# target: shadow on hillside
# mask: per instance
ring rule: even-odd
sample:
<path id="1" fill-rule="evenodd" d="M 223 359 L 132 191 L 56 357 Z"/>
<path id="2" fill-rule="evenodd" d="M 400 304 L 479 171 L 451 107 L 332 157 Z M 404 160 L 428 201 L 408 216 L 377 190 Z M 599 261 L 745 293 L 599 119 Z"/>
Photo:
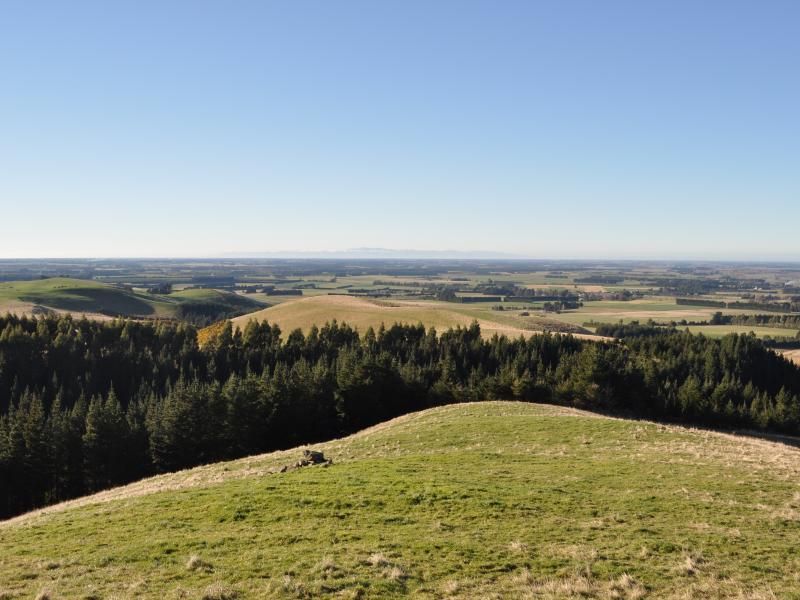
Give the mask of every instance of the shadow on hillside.
<path id="1" fill-rule="evenodd" d="M 34 293 L 19 297 L 21 300 L 59 309 L 77 312 L 94 312 L 113 316 L 118 315 L 149 316 L 155 313 L 153 306 L 144 300 L 120 290 L 99 288 L 77 288 L 66 290 L 60 294 L 48 293 Z"/>

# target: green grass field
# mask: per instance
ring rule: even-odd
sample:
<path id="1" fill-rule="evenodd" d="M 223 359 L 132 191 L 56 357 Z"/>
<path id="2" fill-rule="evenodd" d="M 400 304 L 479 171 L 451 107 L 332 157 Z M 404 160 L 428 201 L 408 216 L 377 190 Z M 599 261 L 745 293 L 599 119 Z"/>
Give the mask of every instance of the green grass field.
<path id="1" fill-rule="evenodd" d="M 772 442 L 640 422 L 612 419 L 555 407 L 519 403 L 493 402 L 443 407 L 403 417 L 342 440 L 317 445 L 335 464 L 280 473 L 277 468 L 298 459 L 299 450 L 275 453 L 162 476 L 0 524 L 0 598 L 119 598 L 495 598 L 800 598 L 800 451 Z"/>

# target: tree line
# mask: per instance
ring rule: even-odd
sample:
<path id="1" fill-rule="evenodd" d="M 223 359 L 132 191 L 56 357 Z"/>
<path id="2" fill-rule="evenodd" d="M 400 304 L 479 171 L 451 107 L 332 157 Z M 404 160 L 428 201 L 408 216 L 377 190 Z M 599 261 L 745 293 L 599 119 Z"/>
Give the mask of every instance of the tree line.
<path id="1" fill-rule="evenodd" d="M 329 323 L 306 334 L 297 329 L 285 336 L 275 324 L 250 322 L 242 332 L 224 324 L 214 338 L 199 346 L 196 328 L 184 323 L 118 320 L 104 323 L 62 316 L 34 318 L 0 317 L 0 516 L 5 517 L 153 474 L 336 437 L 410 411 L 453 402 L 496 399 L 548 402 L 650 418 L 714 426 L 743 427 L 797 434 L 800 430 L 800 370 L 749 336 L 731 336 L 718 340 L 668 330 L 606 343 L 589 342 L 566 335 L 536 335 L 529 338 L 483 337 L 477 324 L 440 333 L 420 325 L 395 325 L 361 333 L 345 324 Z"/>
<path id="2" fill-rule="evenodd" d="M 781 328 L 800 329 L 800 314 L 794 315 L 781 314 L 779 315 L 772 314 L 732 315 L 725 315 L 720 312 L 715 312 L 709 322 L 712 325 L 738 325 Z"/>

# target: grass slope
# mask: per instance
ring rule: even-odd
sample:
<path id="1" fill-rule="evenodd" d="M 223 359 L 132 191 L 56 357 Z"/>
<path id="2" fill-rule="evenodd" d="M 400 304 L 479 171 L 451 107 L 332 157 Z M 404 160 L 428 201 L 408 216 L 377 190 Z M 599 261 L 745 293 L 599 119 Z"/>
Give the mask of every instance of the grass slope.
<path id="1" fill-rule="evenodd" d="M 795 363 L 795 364 L 800 365 L 800 350 L 786 350 L 782 352 L 787 358 Z"/>
<path id="2" fill-rule="evenodd" d="M 147 317 L 170 316 L 172 309 L 171 304 L 158 298 L 132 292 L 93 281 L 67 278 L 50 278 L 39 280 L 0 283 L 0 309 L 14 310 L 21 308 L 22 313 L 36 305 L 65 312 L 110 315 L 147 316 Z"/>
<path id="3" fill-rule="evenodd" d="M 800 598 L 800 455 L 797 450 L 766 441 L 601 417 L 556 407 L 516 403 L 494 402 L 443 407 L 406 416 L 344 439 L 318 445 L 335 464 L 279 473 L 276 468 L 297 459 L 299 451 L 280 452 L 158 477 L 0 524 L 0 598 L 30 598 L 44 590 L 50 598 L 390 598 L 407 596 L 429 598 Z"/>
<path id="4" fill-rule="evenodd" d="M 334 319 L 340 322 L 345 322 L 363 332 L 370 326 L 377 329 L 383 322 L 387 327 L 395 323 L 422 324 L 440 331 L 459 326 L 469 326 L 474 319 L 478 321 L 484 335 L 503 334 L 512 337 L 541 331 L 545 326 L 555 324 L 546 319 L 534 319 L 518 317 L 491 310 L 487 307 L 430 301 L 385 300 L 341 295 L 319 295 L 286 302 L 233 319 L 234 326 L 243 328 L 250 319 L 263 320 L 278 324 L 285 333 L 298 328 L 307 331 L 313 325 L 321 326 L 325 323 Z"/>
<path id="5" fill-rule="evenodd" d="M 161 318 L 173 318 L 179 315 L 178 307 L 182 305 L 187 308 L 196 310 L 208 306 L 232 313 L 259 309 L 263 304 L 237 294 L 211 289 L 188 289 L 165 296 L 138 293 L 90 280 L 63 278 L 49 278 L 40 280 L 0 283 L 0 312 L 34 313 L 36 307 L 91 316 L 118 316 Z"/>

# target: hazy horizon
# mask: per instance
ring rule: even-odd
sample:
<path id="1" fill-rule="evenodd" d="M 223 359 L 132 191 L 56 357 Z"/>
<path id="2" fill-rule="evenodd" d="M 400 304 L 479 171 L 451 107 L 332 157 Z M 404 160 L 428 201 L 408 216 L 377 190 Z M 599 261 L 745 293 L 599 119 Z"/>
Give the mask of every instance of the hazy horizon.
<path id="1" fill-rule="evenodd" d="M 195 261 L 272 260 L 410 260 L 440 260 L 469 261 L 484 260 L 532 262 L 621 263 L 699 263 L 772 264 L 800 265 L 800 258 L 789 256 L 700 256 L 688 254 L 683 256 L 608 255 L 578 255 L 572 256 L 542 255 L 538 256 L 486 251 L 407 249 L 373 248 L 349 248 L 340 250 L 299 250 L 252 252 L 225 252 L 214 254 L 158 255 L 160 254 L 138 255 L 50 256 L 0 256 L 0 261 L 74 261 L 132 260 L 155 261 Z"/>

